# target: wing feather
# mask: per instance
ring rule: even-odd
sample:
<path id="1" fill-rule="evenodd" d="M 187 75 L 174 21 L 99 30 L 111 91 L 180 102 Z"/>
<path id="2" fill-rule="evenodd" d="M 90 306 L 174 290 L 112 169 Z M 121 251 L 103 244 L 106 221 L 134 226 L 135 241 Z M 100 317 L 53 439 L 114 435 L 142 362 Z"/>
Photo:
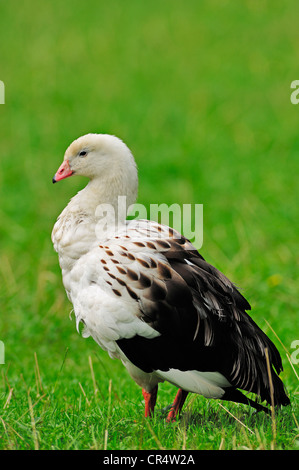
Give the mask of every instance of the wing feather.
<path id="1" fill-rule="evenodd" d="M 269 381 L 265 357 L 265 348 L 269 353 L 270 361 L 278 373 L 282 370 L 281 358 L 275 346 L 245 311 L 250 309 L 250 305 L 232 282 L 218 270 L 205 261 L 188 239 L 180 235 L 172 229 L 155 223 L 142 221 L 140 227 L 134 223 L 127 239 L 122 238 L 120 244 L 115 242 L 114 252 L 120 250 L 116 259 L 121 259 L 122 265 L 118 266 L 119 276 L 131 296 L 139 305 L 138 317 L 161 334 L 153 339 L 137 337 L 118 341 L 119 346 L 135 365 L 145 371 L 177 369 L 220 372 L 233 386 L 257 393 L 263 398 L 270 398 Z M 280 380 L 273 370 L 272 378 L 280 388 Z"/>

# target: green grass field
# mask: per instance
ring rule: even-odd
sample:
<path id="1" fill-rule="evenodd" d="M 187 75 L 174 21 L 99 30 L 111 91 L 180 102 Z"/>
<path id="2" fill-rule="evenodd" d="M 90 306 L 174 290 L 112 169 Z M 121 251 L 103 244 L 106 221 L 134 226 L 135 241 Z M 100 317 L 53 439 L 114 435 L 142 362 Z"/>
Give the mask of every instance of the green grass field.
<path id="1" fill-rule="evenodd" d="M 182 0 L 122 1 L 74 0 L 43 2 L 0 1 L 0 79 L 5 83 L 5 104 L 0 106 L 0 221 L 0 340 L 5 344 L 5 364 L 0 365 L 0 449 L 7 449 L 253 449 L 299 449 L 298 366 L 290 360 L 293 341 L 299 340 L 298 299 L 298 233 L 299 107 L 290 103 L 290 83 L 299 77 L 298 21 L 299 5 L 295 0 L 287 2 L 251 0 L 240 2 Z M 271 418 L 237 405 L 190 395 L 180 420 L 169 425 L 165 421 L 165 407 L 172 403 L 176 390 L 168 384 L 161 385 L 155 418 L 144 420 L 141 389 L 131 380 L 120 362 L 113 361 L 91 340 L 84 340 L 77 334 L 74 321 L 69 319 L 71 308 L 63 289 L 57 256 L 51 244 L 50 234 L 56 218 L 71 196 L 86 184 L 82 178 L 72 178 L 53 186 L 51 180 L 62 160 L 64 151 L 72 140 L 88 132 L 107 132 L 121 137 L 133 151 L 139 167 L 140 188 L 138 201 L 149 207 L 149 203 L 202 203 L 204 207 L 204 242 L 200 253 L 239 285 L 252 306 L 252 316 L 276 344 L 282 355 L 284 370 L 282 376 L 293 403 Z"/>

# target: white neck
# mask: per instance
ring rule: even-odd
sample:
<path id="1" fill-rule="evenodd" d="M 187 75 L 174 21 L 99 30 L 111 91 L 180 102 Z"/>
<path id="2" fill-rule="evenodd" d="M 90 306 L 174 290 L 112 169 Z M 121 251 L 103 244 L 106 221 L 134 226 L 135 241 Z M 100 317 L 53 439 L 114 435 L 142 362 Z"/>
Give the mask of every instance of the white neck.
<path id="1" fill-rule="evenodd" d="M 93 219 L 98 219 L 97 214 L 100 215 L 99 206 L 108 205 L 114 210 L 116 216 L 125 217 L 129 206 L 135 202 L 137 194 L 137 189 L 132 188 L 125 188 L 123 178 L 117 178 L 114 176 L 111 178 L 107 178 L 104 183 L 102 177 L 100 177 L 91 179 L 84 189 L 80 191 L 72 198 L 67 207 L 73 212 L 84 213 Z M 121 202 L 121 212 L 119 211 L 120 207 Z M 125 203 L 125 211 L 123 206 Z"/>

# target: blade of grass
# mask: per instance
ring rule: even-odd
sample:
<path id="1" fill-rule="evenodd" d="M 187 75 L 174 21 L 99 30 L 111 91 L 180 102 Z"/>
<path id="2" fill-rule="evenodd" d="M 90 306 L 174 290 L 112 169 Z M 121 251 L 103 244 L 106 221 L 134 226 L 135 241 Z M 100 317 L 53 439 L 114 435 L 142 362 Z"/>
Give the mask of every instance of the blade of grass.
<path id="1" fill-rule="evenodd" d="M 11 449 L 13 448 L 10 438 L 10 437 L 7 430 L 6 425 L 4 421 L 0 415 L 0 419 L 2 423 L 4 430 L 5 433 L 7 438 L 8 443 L 8 447 Z"/>
<path id="2" fill-rule="evenodd" d="M 274 390 L 271 371 L 271 367 L 269 357 L 268 348 L 265 348 L 265 354 L 266 358 L 267 370 L 269 381 L 270 392 L 271 406 L 271 416 L 272 422 L 273 446 L 275 446 L 276 442 L 277 431 L 276 424 L 275 414 L 274 399 Z"/>
<path id="3" fill-rule="evenodd" d="M 21 441 L 25 442 L 24 436 L 23 438 L 10 424 L 5 422 L 1 416 L 0 415 L 0 419 L 2 423 L 9 442 L 11 442 L 10 441 L 6 427 L 7 426 L 12 432 L 16 434 Z"/>
<path id="4" fill-rule="evenodd" d="M 288 353 L 286 355 L 288 360 L 295 375 L 297 379 L 298 381 L 299 379 L 299 377 L 294 367 L 294 365 Z"/>
<path id="5" fill-rule="evenodd" d="M 12 387 L 9 391 L 9 393 L 5 403 L 3 407 L 3 409 L 6 409 L 8 407 L 13 394 L 13 389 Z"/>
<path id="6" fill-rule="evenodd" d="M 87 405 L 90 406 L 91 404 L 91 403 L 88 399 L 86 394 L 81 383 L 79 381 L 79 386 L 85 398 Z"/>
<path id="7" fill-rule="evenodd" d="M 67 355 L 69 350 L 68 346 L 65 351 L 64 357 L 59 371 L 57 375 L 57 376 L 52 392 L 52 394 L 54 394 L 56 389 L 57 383 L 61 373 L 66 360 Z"/>
<path id="8" fill-rule="evenodd" d="M 88 360 L 91 374 L 93 385 L 94 391 L 94 395 L 96 399 L 98 392 L 98 390 L 95 377 L 93 366 L 92 359 L 90 355 L 89 354 Z"/>
<path id="9" fill-rule="evenodd" d="M 289 354 L 288 350 L 287 349 L 277 334 L 268 321 L 264 318 L 264 320 L 275 336 L 280 343 L 282 347 L 283 347 L 287 354 Z"/>
<path id="10" fill-rule="evenodd" d="M 41 383 L 41 378 L 38 361 L 36 352 L 34 352 L 35 366 L 36 383 L 37 387 L 37 396 L 40 396 L 40 391 L 41 393 L 43 392 L 42 381 Z"/>
<path id="11" fill-rule="evenodd" d="M 165 450 L 157 436 L 152 427 L 149 423 L 149 419 L 144 417 L 143 419 L 146 425 L 155 441 L 158 446 L 159 449 L 161 450 Z"/>
<path id="12" fill-rule="evenodd" d="M 107 450 L 108 442 L 108 431 L 110 419 L 111 403 L 111 397 L 112 385 L 112 381 L 110 378 L 109 382 L 109 386 L 108 390 L 109 394 L 108 399 L 108 408 L 107 415 L 106 426 L 104 434 L 104 450 Z"/>
<path id="13" fill-rule="evenodd" d="M 221 439 L 221 440 L 218 450 L 224 450 L 224 443 L 225 441 L 223 436 Z"/>
<path id="14" fill-rule="evenodd" d="M 34 447 L 35 450 L 39 450 L 39 446 L 38 435 L 36 428 L 35 417 L 34 419 L 34 414 L 31 397 L 30 394 L 30 389 L 28 392 L 28 400 L 29 410 L 31 421 L 32 433 L 33 437 Z"/>
<path id="15" fill-rule="evenodd" d="M 247 426 L 241 421 L 236 417 L 225 407 L 220 403 L 218 403 L 219 405 L 220 406 L 229 414 L 238 422 L 251 433 L 254 434 L 254 432 Z"/>

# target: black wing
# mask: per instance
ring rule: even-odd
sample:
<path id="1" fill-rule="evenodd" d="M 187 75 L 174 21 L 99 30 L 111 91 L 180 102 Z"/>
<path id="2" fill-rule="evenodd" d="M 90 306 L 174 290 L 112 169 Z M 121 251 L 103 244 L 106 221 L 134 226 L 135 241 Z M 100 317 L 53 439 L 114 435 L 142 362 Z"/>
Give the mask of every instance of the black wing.
<path id="1" fill-rule="evenodd" d="M 133 364 L 146 372 L 157 370 L 167 371 L 171 368 L 182 370 L 216 371 L 224 375 L 233 387 L 258 394 L 264 400 L 271 404 L 271 397 L 265 349 L 268 353 L 274 390 L 274 400 L 276 404 L 285 404 L 289 402 L 278 374 L 282 371 L 282 364 L 279 352 L 273 343 L 256 324 L 245 311 L 250 309 L 250 305 L 233 284 L 218 270 L 206 262 L 189 241 L 183 237 L 174 237 L 175 232 L 170 229 L 169 238 L 152 240 L 146 245 L 153 249 L 149 255 L 152 263 L 145 263 L 143 272 L 139 274 L 139 289 L 131 295 L 139 303 L 140 318 L 161 333 L 159 337 L 149 339 L 139 336 L 129 339 L 119 339 L 118 345 Z M 150 267 L 155 267 L 157 275 L 153 278 L 148 273 Z M 155 253 L 159 253 L 159 257 L 155 259 Z M 145 288 L 140 291 L 143 282 Z"/>

